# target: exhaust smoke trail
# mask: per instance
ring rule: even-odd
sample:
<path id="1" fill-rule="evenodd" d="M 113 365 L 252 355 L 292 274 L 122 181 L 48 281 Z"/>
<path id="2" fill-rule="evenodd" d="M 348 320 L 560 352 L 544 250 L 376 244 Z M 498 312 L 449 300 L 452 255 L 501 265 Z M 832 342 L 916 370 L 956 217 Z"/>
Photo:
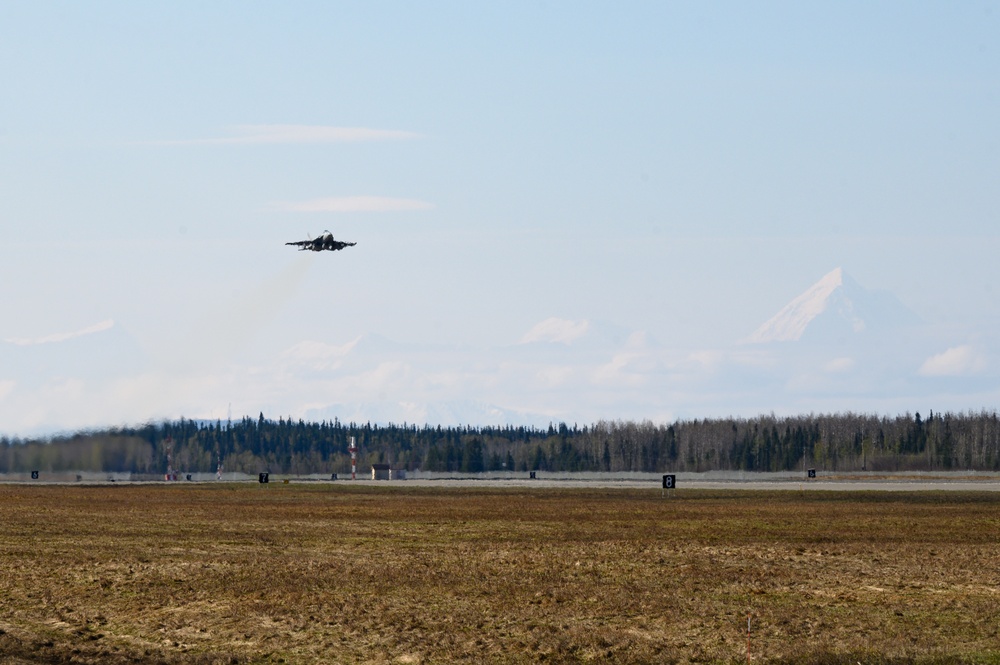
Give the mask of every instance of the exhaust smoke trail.
<path id="1" fill-rule="evenodd" d="M 136 406 L 143 412 L 169 414 L 180 410 L 193 416 L 191 408 L 200 413 L 208 411 L 213 398 L 208 396 L 235 380 L 226 375 L 226 370 L 261 330 L 281 315 L 284 307 L 302 287 L 315 257 L 304 253 L 297 256 L 283 269 L 246 289 L 235 299 L 226 301 L 203 317 L 177 341 L 152 354 L 155 361 L 152 372 L 143 379 L 132 382 L 127 401 Z"/>
<path id="2" fill-rule="evenodd" d="M 297 256 L 282 270 L 247 289 L 236 299 L 224 303 L 198 323 L 185 339 L 167 354 L 170 369 L 201 370 L 223 366 L 231 362 L 255 335 L 270 322 L 278 319 L 284 306 L 302 286 L 315 257 L 305 254 Z"/>

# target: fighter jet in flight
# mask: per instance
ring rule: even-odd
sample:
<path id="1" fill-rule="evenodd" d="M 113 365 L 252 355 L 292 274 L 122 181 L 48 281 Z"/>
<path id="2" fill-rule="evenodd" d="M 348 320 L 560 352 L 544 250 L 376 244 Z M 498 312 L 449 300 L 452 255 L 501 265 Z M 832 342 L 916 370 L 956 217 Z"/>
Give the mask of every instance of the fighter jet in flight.
<path id="1" fill-rule="evenodd" d="M 326 230 L 318 238 L 312 239 L 285 243 L 291 245 L 298 246 L 300 251 L 304 250 L 317 251 L 337 251 L 349 246 L 355 246 L 355 242 L 336 241 L 330 231 Z"/>

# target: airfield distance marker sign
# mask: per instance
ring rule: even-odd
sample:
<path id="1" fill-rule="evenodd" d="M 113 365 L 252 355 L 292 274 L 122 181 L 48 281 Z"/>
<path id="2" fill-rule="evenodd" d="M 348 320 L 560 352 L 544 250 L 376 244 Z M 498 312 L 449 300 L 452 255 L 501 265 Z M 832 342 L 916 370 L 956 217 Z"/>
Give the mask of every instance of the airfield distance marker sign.
<path id="1" fill-rule="evenodd" d="M 816 468 L 808 468 L 807 471 L 807 479 L 811 480 L 816 478 Z M 800 491 L 804 491 L 804 482 L 800 486 Z"/>
<path id="2" fill-rule="evenodd" d="M 39 478 L 39 471 L 35 470 L 31 470 L 31 479 L 36 480 Z"/>
<path id="3" fill-rule="evenodd" d="M 676 474 L 664 474 L 662 478 L 662 482 L 661 497 L 662 498 L 664 491 L 669 491 L 672 493 L 676 486 Z"/>
<path id="4" fill-rule="evenodd" d="M 266 472 L 263 472 L 259 473 L 259 483 L 261 484 L 265 484 L 269 483 L 269 474 Z"/>

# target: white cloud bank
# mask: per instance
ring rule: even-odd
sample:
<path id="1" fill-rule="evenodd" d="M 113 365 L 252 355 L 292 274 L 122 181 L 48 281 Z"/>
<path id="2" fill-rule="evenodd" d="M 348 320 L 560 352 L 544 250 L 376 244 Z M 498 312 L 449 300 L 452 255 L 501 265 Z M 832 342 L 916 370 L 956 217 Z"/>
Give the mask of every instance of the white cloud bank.
<path id="1" fill-rule="evenodd" d="M 940 392 L 937 381 L 913 380 L 915 366 L 923 376 L 986 376 L 993 351 L 990 347 L 956 346 L 934 356 L 929 349 L 911 350 L 902 344 L 888 352 L 884 347 L 859 345 L 844 356 L 825 346 L 738 347 L 695 351 L 659 346 L 640 330 L 620 335 L 606 322 L 549 317 L 530 328 L 517 344 L 485 348 L 399 343 L 372 333 L 351 339 L 302 341 L 272 355 L 255 353 L 249 359 L 227 350 L 241 331 L 259 328 L 256 317 L 242 318 L 225 316 L 228 326 L 180 345 L 187 359 L 173 358 L 149 368 L 98 377 L 68 372 L 63 364 L 45 365 L 55 347 L 0 347 L 13 357 L 39 363 L 41 370 L 0 376 L 0 435 L 45 432 L 174 418 L 224 418 L 227 414 L 276 417 L 349 419 L 437 424 L 534 424 L 558 421 L 588 423 L 602 418 L 669 421 L 677 417 L 719 417 L 765 413 L 837 412 L 841 410 L 899 412 L 929 402 L 937 410 L 959 410 L 997 403 L 999 391 L 977 380 L 946 382 L 950 392 Z M 75 353 L 107 354 L 117 339 L 100 346 L 100 335 L 90 335 Z M 41 343 L 97 331 L 109 321 L 83 330 L 21 342 Z"/>
<path id="2" fill-rule="evenodd" d="M 984 370 L 986 366 L 986 359 L 969 344 L 950 348 L 943 352 L 927 359 L 918 370 L 921 375 L 930 377 L 961 376 L 974 375 Z"/>
<path id="3" fill-rule="evenodd" d="M 242 145 L 287 144 L 348 143 L 401 140 L 409 140 L 421 138 L 420 134 L 408 131 L 376 129 L 360 127 L 344 127 L 317 125 L 274 124 L 245 124 L 232 127 L 233 136 L 207 138 L 148 142 L 159 145 Z"/>
<path id="4" fill-rule="evenodd" d="M 349 197 L 335 197 L 315 199 L 301 202 L 279 203 L 275 207 L 280 210 L 295 212 L 325 212 L 342 213 L 365 212 L 400 212 L 433 209 L 433 204 L 422 200 L 414 199 L 368 196 L 351 196 Z"/>
<path id="5" fill-rule="evenodd" d="M 299 343 L 284 351 L 280 357 L 301 363 L 311 363 L 315 362 L 324 363 L 333 360 L 340 360 L 351 352 L 361 339 L 359 337 L 343 345 L 333 345 L 321 342 L 308 340 Z"/>

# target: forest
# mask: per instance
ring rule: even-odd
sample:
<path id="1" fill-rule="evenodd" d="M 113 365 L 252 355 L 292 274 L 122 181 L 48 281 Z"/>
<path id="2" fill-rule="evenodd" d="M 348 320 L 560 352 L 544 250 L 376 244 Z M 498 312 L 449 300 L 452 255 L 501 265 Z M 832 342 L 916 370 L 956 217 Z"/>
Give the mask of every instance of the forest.
<path id="1" fill-rule="evenodd" d="M 882 416 L 848 413 L 784 417 L 768 416 L 678 421 L 668 425 L 649 422 L 600 421 L 589 426 L 550 424 L 546 429 L 517 426 L 443 427 L 295 421 L 291 419 L 244 418 L 233 422 L 183 420 L 82 432 L 36 440 L 0 437 L 0 473 L 80 471 L 125 472 L 162 476 L 169 467 L 180 473 L 232 471 L 254 474 L 263 471 L 280 474 L 347 473 L 351 468 L 349 441 L 354 436 L 358 447 L 358 470 L 367 470 L 372 463 L 389 463 L 396 469 L 472 473 L 487 471 L 592 471 L 699 472 L 715 470 L 756 471 L 785 471 L 813 468 L 830 471 L 1000 470 L 1000 423 L 996 411 L 912 414 Z"/>

